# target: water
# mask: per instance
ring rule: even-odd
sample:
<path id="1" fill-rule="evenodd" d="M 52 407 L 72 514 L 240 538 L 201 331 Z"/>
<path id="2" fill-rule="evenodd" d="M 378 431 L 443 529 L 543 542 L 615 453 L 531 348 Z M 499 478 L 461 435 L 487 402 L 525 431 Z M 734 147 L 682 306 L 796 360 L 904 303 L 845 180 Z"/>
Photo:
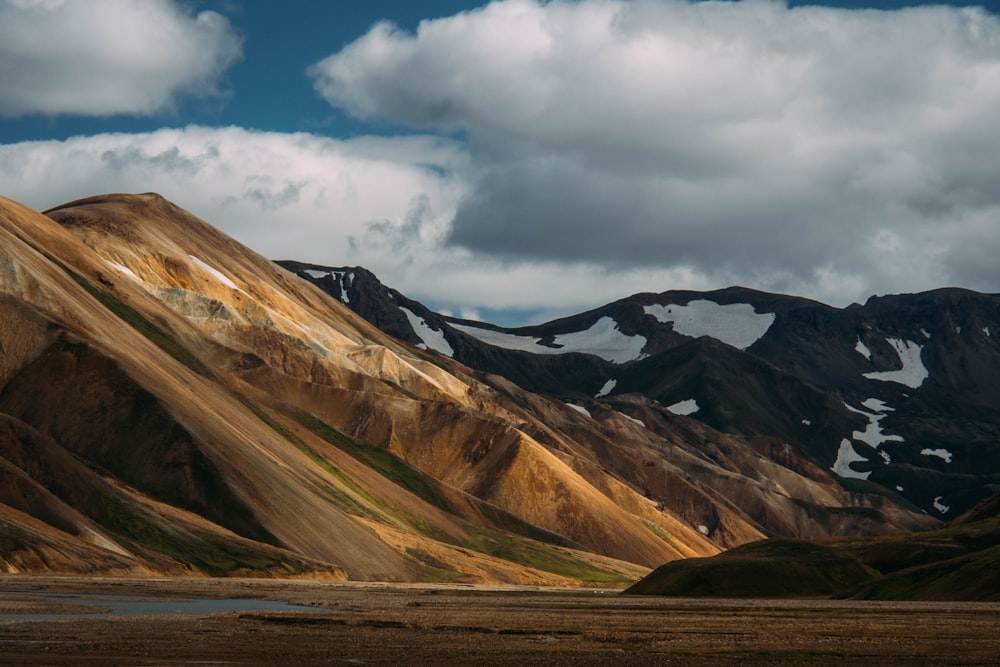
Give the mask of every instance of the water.
<path id="1" fill-rule="evenodd" d="M 0 591 L 0 604 L 7 598 L 15 598 L 19 601 L 28 601 L 37 603 L 81 607 L 81 612 L 0 614 L 0 621 L 9 620 L 25 621 L 116 616 L 138 616 L 201 615 L 248 611 L 317 611 L 317 608 L 274 601 L 246 599 L 233 599 L 163 598 L 123 595 L 69 594 L 28 591 Z"/>

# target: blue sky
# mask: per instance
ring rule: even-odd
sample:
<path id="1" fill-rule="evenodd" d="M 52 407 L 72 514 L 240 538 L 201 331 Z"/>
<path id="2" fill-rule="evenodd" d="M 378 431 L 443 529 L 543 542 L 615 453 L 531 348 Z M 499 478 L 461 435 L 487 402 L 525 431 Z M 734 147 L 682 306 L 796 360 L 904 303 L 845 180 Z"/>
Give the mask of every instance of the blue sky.
<path id="1" fill-rule="evenodd" d="M 378 21 L 390 20 L 405 29 L 414 30 L 421 20 L 449 15 L 485 4 L 471 0 L 437 0 L 433 2 L 410 2 L 386 0 L 369 0 L 365 2 L 318 2 L 279 0 L 202 0 L 180 3 L 199 11 L 215 11 L 226 17 L 243 40 L 242 57 L 227 70 L 223 78 L 228 94 L 220 99 L 184 99 L 179 108 L 148 116 L 118 114 L 102 117 L 90 117 L 73 114 L 33 115 L 4 119 L 0 124 L 0 142 L 47 138 L 65 139 L 76 134 L 127 131 L 148 131 L 166 125 L 204 124 L 211 125 L 231 125 L 287 132 L 305 131 L 340 136 L 369 132 L 373 129 L 354 122 L 350 117 L 336 111 L 316 94 L 305 72 L 307 67 L 364 34 Z"/>
<path id="2" fill-rule="evenodd" d="M 574 312 L 638 291 L 718 288 L 733 284 L 803 295 L 841 306 L 876 293 L 915 291 L 948 285 L 1000 292 L 1000 165 L 1000 12 L 995 1 L 980 9 L 893 2 L 809 5 L 751 2 L 689 4 L 683 0 L 467 1 L 336 3 L 216 0 L 0 0 L 0 193 L 40 209 L 97 192 L 156 190 L 267 256 L 366 266 L 392 286 L 448 312 L 513 324 Z"/>
<path id="3" fill-rule="evenodd" d="M 405 30 L 414 31 L 422 20 L 445 17 L 489 4 L 478 0 L 431 0 L 417 3 L 400 0 L 368 0 L 364 2 L 313 2 L 298 0 L 203 0 L 183 3 L 197 11 L 212 10 L 226 16 L 243 39 L 243 57 L 228 70 L 224 78 L 229 94 L 221 99 L 183 99 L 180 109 L 148 116 L 117 114 L 105 117 L 90 117 L 73 114 L 35 115 L 0 120 L 0 143 L 39 139 L 64 139 L 73 135 L 127 131 L 148 131 L 166 125 L 204 124 L 211 125 L 236 125 L 250 128 L 290 132 L 312 132 L 334 136 L 348 136 L 372 132 L 397 133 L 403 130 L 391 124 L 361 123 L 333 108 L 317 94 L 305 74 L 306 68 L 366 33 L 376 22 L 388 20 Z M 971 3 L 959 2 L 924 3 L 904 0 L 844 0 L 837 2 L 789 2 L 790 7 L 815 4 L 850 9 L 896 9 L 925 3 L 963 6 Z M 1000 14 L 1000 0 L 974 2 Z"/>

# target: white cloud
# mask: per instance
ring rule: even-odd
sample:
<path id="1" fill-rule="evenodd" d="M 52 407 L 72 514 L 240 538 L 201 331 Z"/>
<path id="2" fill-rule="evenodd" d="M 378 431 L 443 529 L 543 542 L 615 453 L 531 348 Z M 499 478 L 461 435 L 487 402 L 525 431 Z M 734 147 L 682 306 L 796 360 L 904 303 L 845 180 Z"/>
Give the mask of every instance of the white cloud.
<path id="1" fill-rule="evenodd" d="M 220 79 L 229 66 L 241 56 L 241 39 L 222 15 L 207 10 L 194 15 L 189 8 L 172 0 L 0 0 L 0 116 L 75 114 L 95 116 L 118 114 L 148 114 L 171 107 L 181 94 L 204 96 L 218 94 Z"/>
<path id="2" fill-rule="evenodd" d="M 1000 20 L 979 10 L 930 7 L 892 12 L 797 8 L 767 2 L 721 3 L 508 0 L 452 17 L 423 23 L 414 35 L 382 25 L 311 69 L 317 89 L 336 106 L 358 116 L 408 125 L 421 135 L 336 140 L 310 135 L 199 127 L 0 145 L 0 193 L 41 209 L 96 193 L 157 191 L 268 257 L 365 266 L 407 295 L 467 316 L 493 318 L 495 309 L 535 311 L 532 321 L 577 312 L 642 290 L 711 289 L 736 284 L 803 295 L 840 306 L 875 293 L 908 292 L 951 284 L 1000 292 L 1000 161 Z M 201 78 L 166 79 L 159 98 L 137 91 L 138 100 L 110 95 L 105 110 L 80 111 L 93 86 L 78 88 L 77 113 L 145 112 L 181 93 L 212 91 L 224 66 Z M 188 29 L 200 20 L 163 1 L 123 5 L 116 19 L 167 9 Z M 73 2 L 0 2 L 1 20 L 20 10 L 66 9 Z M 28 108 L 0 87 L 0 115 Z M 104 25 L 89 24 L 95 54 L 106 54 Z M 0 54 L 28 52 L 5 38 L 8 23 L 0 20 Z M 154 49 L 138 70 L 176 53 Z M 42 111 L 37 93 L 30 109 Z M 175 63 L 170 72 L 192 71 Z"/>
<path id="3" fill-rule="evenodd" d="M 366 137 L 340 141 L 313 135 L 255 132 L 239 128 L 191 127 L 140 134 L 107 134 L 64 140 L 0 145 L 0 193 L 40 210 L 75 199 L 105 192 L 158 192 L 267 257 L 296 259 L 334 265 L 361 265 L 373 271 L 381 280 L 411 296 L 472 319 L 479 319 L 478 308 L 533 311 L 535 321 L 581 310 L 659 285 L 703 290 L 714 286 L 708 277 L 683 268 L 611 271 L 593 263 L 540 261 L 508 263 L 442 244 L 467 185 L 461 175 L 468 170 L 467 155 L 460 144 L 431 136 L 386 138 Z"/>
<path id="4" fill-rule="evenodd" d="M 932 6 L 887 12 L 787 6 L 763 0 L 729 3 L 638 0 L 631 2 L 506 0 L 448 18 L 423 22 L 414 35 L 384 23 L 310 69 L 316 88 L 330 103 L 353 114 L 468 137 L 468 186 L 446 239 L 455 246 L 510 262 L 601 267 L 607 272 L 642 269 L 682 272 L 717 287 L 732 283 L 792 292 L 844 305 L 873 293 L 913 291 L 954 283 L 995 292 L 1000 286 L 1000 192 L 1000 18 L 981 9 Z M 652 291 L 677 284 L 645 284 Z"/>
<path id="5" fill-rule="evenodd" d="M 372 224 L 390 234 L 414 224 L 415 211 L 419 211 L 419 228 L 411 241 L 419 243 L 440 233 L 436 229 L 453 215 L 458 186 L 451 174 L 461 155 L 451 143 L 432 137 L 411 137 L 388 141 L 373 137 L 341 141 L 311 135 L 255 132 L 237 128 L 186 127 L 141 134 L 108 134 L 51 141 L 0 145 L 0 180 L 5 186 L 4 195 L 41 210 L 72 199 L 107 192 L 135 192 L 156 191 L 263 254 L 273 258 L 296 258 L 323 263 L 340 263 L 355 259 L 373 259 L 387 250 L 378 245 L 371 250 L 352 251 L 352 238 L 363 238 Z"/>

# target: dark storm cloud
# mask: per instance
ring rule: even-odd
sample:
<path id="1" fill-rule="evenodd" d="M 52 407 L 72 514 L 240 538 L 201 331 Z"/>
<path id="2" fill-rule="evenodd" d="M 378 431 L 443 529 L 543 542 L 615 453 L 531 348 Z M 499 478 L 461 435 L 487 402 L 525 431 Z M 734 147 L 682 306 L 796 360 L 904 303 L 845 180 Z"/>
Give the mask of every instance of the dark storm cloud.
<path id="1" fill-rule="evenodd" d="M 1000 257 L 1000 233 L 979 235 L 982 226 L 1000 227 L 1000 132 L 1000 72 L 1000 19 L 981 10 L 928 6 L 889 12 L 786 7 L 772 2 L 717 3 L 505 0 L 476 11 L 422 24 L 416 34 L 402 33 L 385 24 L 312 68 L 317 90 L 333 104 L 359 116 L 466 135 L 470 158 L 469 187 L 460 204 L 447 242 L 483 255 L 528 261 L 587 262 L 613 270 L 629 267 L 685 267 L 718 280 L 759 281 L 834 300 L 857 299 L 852 290 L 913 290 L 974 277 L 967 261 L 987 249 Z"/>

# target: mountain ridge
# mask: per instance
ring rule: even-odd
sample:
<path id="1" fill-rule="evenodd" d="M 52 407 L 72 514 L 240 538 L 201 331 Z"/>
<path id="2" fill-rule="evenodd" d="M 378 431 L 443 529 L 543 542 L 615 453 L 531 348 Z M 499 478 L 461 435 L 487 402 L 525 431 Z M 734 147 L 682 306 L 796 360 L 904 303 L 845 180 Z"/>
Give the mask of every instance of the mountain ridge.
<path id="1" fill-rule="evenodd" d="M 873 296 L 864 303 L 838 308 L 800 297 L 772 294 L 736 286 L 710 292 L 676 291 L 639 293 L 581 313 L 537 325 L 508 328 L 440 315 L 379 282 L 373 274 L 353 268 L 364 292 L 338 279 L 345 270 L 313 264 L 307 273 L 295 261 L 278 263 L 330 291 L 399 339 L 451 356 L 474 368 L 502 375 L 530 390 L 583 402 L 611 400 L 618 393 L 638 393 L 669 408 L 686 406 L 692 416 L 726 433 L 782 438 L 821 468 L 835 472 L 847 488 L 874 489 L 946 519 L 960 514 L 1000 488 L 1000 295 L 947 287 L 921 293 Z"/>
<path id="2" fill-rule="evenodd" d="M 761 446 L 640 402 L 585 406 L 533 393 L 501 377 L 394 339 L 352 311 L 344 300 L 296 277 L 158 195 L 100 195 L 57 206 L 45 215 L 0 198 L 0 416 L 3 420 L 0 472 L 10 483 L 0 501 L 0 565 L 11 571 L 171 573 L 198 576 L 240 575 L 407 581 L 451 581 L 579 585 L 586 582 L 625 583 L 667 560 L 710 554 L 770 535 L 888 534 L 936 524 L 879 496 L 842 490 L 829 476 L 788 452 L 771 459 L 780 446 Z M 64 485 L 54 470 L 66 470 L 79 484 Z"/>

